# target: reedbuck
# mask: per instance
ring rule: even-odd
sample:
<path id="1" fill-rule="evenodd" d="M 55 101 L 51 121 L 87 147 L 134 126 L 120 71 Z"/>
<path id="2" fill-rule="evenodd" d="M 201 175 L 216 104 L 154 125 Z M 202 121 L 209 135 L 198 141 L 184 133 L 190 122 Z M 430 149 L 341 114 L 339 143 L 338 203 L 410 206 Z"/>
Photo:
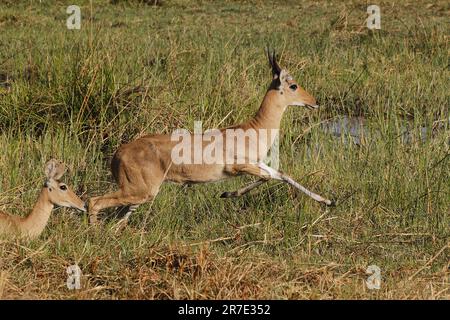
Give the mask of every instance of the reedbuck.
<path id="1" fill-rule="evenodd" d="M 33 238 L 38 237 L 44 229 L 48 221 L 52 211 L 55 205 L 75 208 L 85 212 L 85 203 L 79 198 L 75 194 L 67 185 L 59 181 L 65 171 L 65 165 L 59 161 L 52 159 L 46 163 L 44 170 L 46 177 L 42 190 L 31 212 L 27 217 L 13 216 L 0 212 L 0 236 L 15 236 Z"/>
<path id="2" fill-rule="evenodd" d="M 232 160 L 221 163 L 214 163 L 196 162 L 191 153 L 193 149 L 187 150 L 187 158 L 193 161 L 181 163 L 174 161 L 174 151 L 180 142 L 173 140 L 173 135 L 163 135 L 159 134 L 147 135 L 119 147 L 112 160 L 111 166 L 112 174 L 119 186 L 119 190 L 102 196 L 94 197 L 89 200 L 89 214 L 91 223 L 97 222 L 97 215 L 100 210 L 107 208 L 120 206 L 125 207 L 126 213 L 122 221 L 126 222 L 131 213 L 141 204 L 151 200 L 156 196 L 162 183 L 168 181 L 184 184 L 203 183 L 217 181 L 227 178 L 245 174 L 256 176 L 258 180 L 234 192 L 223 192 L 221 198 L 239 197 L 269 180 L 274 179 L 285 182 L 305 193 L 317 201 L 331 206 L 333 202 L 306 189 L 290 177 L 271 167 L 263 162 L 275 140 L 273 135 L 268 136 L 268 132 L 277 131 L 284 112 L 288 106 L 303 106 L 313 109 L 318 108 L 315 98 L 297 84 L 286 70 L 280 68 L 276 60 L 276 55 L 268 52 L 269 62 L 272 69 L 272 81 L 258 111 L 253 118 L 244 123 L 227 128 L 216 130 L 215 141 L 211 142 L 211 134 L 200 137 L 190 134 L 191 141 L 200 141 L 201 147 L 207 148 L 208 144 L 215 143 L 215 150 L 221 150 Z M 229 131 L 238 131 L 246 137 L 252 136 L 256 138 L 256 143 L 251 143 L 247 140 L 243 146 L 240 155 L 233 154 L 234 149 L 224 145 Z"/>

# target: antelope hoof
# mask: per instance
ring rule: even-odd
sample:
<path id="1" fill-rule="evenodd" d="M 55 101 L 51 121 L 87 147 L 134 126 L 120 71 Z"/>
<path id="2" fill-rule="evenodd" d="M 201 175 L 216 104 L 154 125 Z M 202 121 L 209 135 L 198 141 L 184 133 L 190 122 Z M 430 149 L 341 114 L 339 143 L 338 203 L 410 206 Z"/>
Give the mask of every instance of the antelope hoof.
<path id="1" fill-rule="evenodd" d="M 235 192 L 223 192 L 220 196 L 220 198 L 228 198 L 237 197 L 237 193 Z"/>
<path id="2" fill-rule="evenodd" d="M 336 205 L 336 201 L 332 200 L 327 200 L 329 199 L 325 200 L 325 204 L 329 207 L 335 207 Z"/>

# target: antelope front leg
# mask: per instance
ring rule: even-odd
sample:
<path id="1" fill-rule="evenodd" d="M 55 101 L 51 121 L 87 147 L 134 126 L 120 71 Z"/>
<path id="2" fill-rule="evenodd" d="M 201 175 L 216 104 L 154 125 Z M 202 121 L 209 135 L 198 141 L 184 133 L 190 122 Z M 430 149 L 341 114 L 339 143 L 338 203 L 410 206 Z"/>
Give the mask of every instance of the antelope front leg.
<path id="1" fill-rule="evenodd" d="M 235 191 L 229 192 L 223 192 L 220 197 L 222 198 L 226 198 L 239 197 L 243 195 L 256 188 L 269 180 L 261 178 L 260 179 L 239 189 Z"/>
<path id="2" fill-rule="evenodd" d="M 99 211 L 108 208 L 112 207 L 125 206 L 129 206 L 126 216 L 127 220 L 129 216 L 137 207 L 137 205 L 144 203 L 149 197 L 144 195 L 139 194 L 135 195 L 126 195 L 120 190 L 115 192 L 101 196 L 94 197 L 89 200 L 89 220 L 91 224 L 97 224 L 98 220 L 97 216 Z"/>
<path id="3" fill-rule="evenodd" d="M 269 174 L 271 178 L 278 180 L 283 181 L 291 185 L 297 189 L 301 191 L 313 199 L 319 202 L 324 203 L 328 206 L 334 206 L 335 204 L 334 202 L 312 192 L 304 187 L 287 175 L 284 174 L 274 169 L 263 163 L 258 163 L 258 167 L 262 170 L 263 170 Z"/>

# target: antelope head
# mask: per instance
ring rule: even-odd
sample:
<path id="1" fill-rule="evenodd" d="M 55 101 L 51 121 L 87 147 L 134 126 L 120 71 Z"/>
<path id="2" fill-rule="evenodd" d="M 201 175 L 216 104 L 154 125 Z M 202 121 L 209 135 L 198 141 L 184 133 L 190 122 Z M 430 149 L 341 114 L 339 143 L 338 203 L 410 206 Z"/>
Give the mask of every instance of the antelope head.
<path id="1" fill-rule="evenodd" d="M 48 199 L 52 204 L 64 207 L 75 208 L 85 212 L 86 211 L 85 204 L 65 183 L 59 181 L 65 172 L 65 165 L 60 161 L 54 159 L 50 159 L 45 165 L 44 170 L 46 176 L 46 180 L 43 187 L 47 189 Z"/>
<path id="2" fill-rule="evenodd" d="M 274 51 L 271 55 L 268 49 L 267 53 L 272 72 L 273 79 L 271 84 L 270 89 L 274 89 L 278 91 L 279 98 L 284 106 L 302 106 L 306 107 L 310 109 L 316 109 L 320 106 L 317 105 L 316 99 L 299 85 L 285 69 L 281 69 L 277 62 L 275 53 Z"/>

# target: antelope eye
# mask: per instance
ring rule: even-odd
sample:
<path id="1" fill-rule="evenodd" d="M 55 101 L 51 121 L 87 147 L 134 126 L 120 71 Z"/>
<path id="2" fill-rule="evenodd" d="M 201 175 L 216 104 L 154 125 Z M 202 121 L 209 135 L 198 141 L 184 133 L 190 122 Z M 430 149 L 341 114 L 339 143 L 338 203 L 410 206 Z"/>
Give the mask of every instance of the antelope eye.
<path id="1" fill-rule="evenodd" d="M 294 91 L 297 90 L 298 86 L 295 84 L 291 85 L 290 84 L 289 88 Z"/>
<path id="2" fill-rule="evenodd" d="M 66 185 L 62 185 L 61 184 L 60 189 L 65 191 L 66 189 L 67 191 L 67 186 Z"/>

